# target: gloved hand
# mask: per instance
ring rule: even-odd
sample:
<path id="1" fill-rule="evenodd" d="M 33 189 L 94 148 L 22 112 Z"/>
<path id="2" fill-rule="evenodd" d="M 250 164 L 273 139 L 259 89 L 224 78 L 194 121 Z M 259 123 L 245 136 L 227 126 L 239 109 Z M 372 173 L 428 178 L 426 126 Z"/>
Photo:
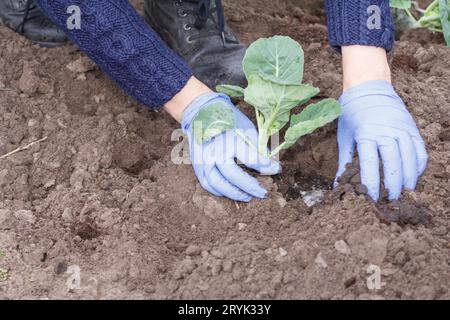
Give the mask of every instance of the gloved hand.
<path id="1" fill-rule="evenodd" d="M 236 128 L 245 135 L 248 140 L 257 146 L 258 133 L 253 123 L 240 111 L 234 106 L 228 96 L 222 94 L 212 93 L 201 96 L 191 103 L 183 114 L 182 127 L 189 140 L 190 156 L 195 173 L 202 187 L 216 196 L 224 196 L 237 201 L 249 202 L 253 198 L 266 198 L 267 191 L 260 185 L 256 179 L 248 174 L 235 163 L 235 157 L 248 167 L 258 171 L 263 174 L 271 175 L 279 173 L 281 169 L 279 164 L 261 155 L 244 141 L 234 130 L 230 129 L 214 137 L 209 141 L 199 145 L 193 135 L 193 121 L 200 110 L 221 101 L 234 112 Z"/>
<path id="2" fill-rule="evenodd" d="M 414 120 L 406 108 L 402 100 L 396 93 L 391 84 L 385 81 L 369 81 L 345 91 L 339 100 L 343 108 L 343 115 L 339 118 L 338 127 L 339 164 L 337 178 L 344 173 L 346 165 L 352 162 L 354 149 L 356 143 L 360 164 L 361 183 L 367 187 L 369 194 L 375 202 L 379 199 L 380 189 L 379 154 L 382 160 L 385 186 L 389 191 L 389 200 L 398 199 L 403 187 L 414 191 L 419 176 L 424 172 L 427 164 L 428 157 L 423 140 L 417 128 Z"/>

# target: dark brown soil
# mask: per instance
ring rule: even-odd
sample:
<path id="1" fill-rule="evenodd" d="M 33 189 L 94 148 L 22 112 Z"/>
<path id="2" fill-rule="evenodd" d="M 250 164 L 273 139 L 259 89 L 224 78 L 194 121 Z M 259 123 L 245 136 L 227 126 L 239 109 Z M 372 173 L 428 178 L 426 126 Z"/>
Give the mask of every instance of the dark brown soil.
<path id="1" fill-rule="evenodd" d="M 6 28 L 0 27 L 0 155 L 48 136 L 26 150 L 0 160 L 0 252 L 0 269 L 8 271 L 6 279 L 0 279 L 0 298 L 62 298 L 66 299 L 109 298 L 233 298 L 434 299 L 450 299 L 450 182 L 450 51 L 439 39 L 427 44 L 430 33 L 404 35 L 391 56 L 395 86 L 416 119 L 429 150 L 430 163 L 415 192 L 406 192 L 400 202 L 375 204 L 368 200 L 355 172 L 348 175 L 337 189 L 330 191 L 337 165 L 336 126 L 331 125 L 304 139 L 281 157 L 284 171 L 279 177 L 260 179 L 271 191 L 269 200 L 240 204 L 211 196 L 200 188 L 190 166 L 172 164 L 170 154 L 177 142 L 170 139 L 177 124 L 165 113 L 151 113 L 131 100 L 72 45 L 50 50 L 34 46 Z M 306 53 L 306 81 L 321 88 L 323 97 L 338 97 L 341 90 L 341 70 L 339 57 L 328 46 L 323 8 L 311 6 L 315 1 L 280 1 L 257 0 L 249 2 L 225 0 L 229 22 L 246 44 L 263 36 L 286 34 L 301 42 Z M 383 286 L 378 290 L 367 289 L 368 267 L 372 264 L 380 267 Z M 328 190 L 322 202 L 310 208 L 303 201 L 302 192 L 316 189 Z M 79 268 L 81 277 L 80 287 L 67 286 Z M 250 114 L 248 106 L 241 106 Z"/>

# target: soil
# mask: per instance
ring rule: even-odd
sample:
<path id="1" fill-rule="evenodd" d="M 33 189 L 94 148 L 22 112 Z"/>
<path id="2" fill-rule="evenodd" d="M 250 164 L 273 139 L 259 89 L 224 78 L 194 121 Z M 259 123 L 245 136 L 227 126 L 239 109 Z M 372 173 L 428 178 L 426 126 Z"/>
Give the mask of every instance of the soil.
<path id="1" fill-rule="evenodd" d="M 171 163 L 171 151 L 179 143 L 170 137 L 178 126 L 166 113 L 151 113 L 128 97 L 78 50 L 70 45 L 54 49 L 39 48 L 4 27 L 0 27 L 0 156 L 36 140 L 47 139 L 0 160 L 0 252 L 0 298 L 127 299 L 183 298 L 187 299 L 234 298 L 313 299 L 450 299 L 450 182 L 450 51 L 441 40 L 425 41 L 436 37 L 423 30 L 419 37 L 406 33 L 390 55 L 395 86 L 416 119 L 428 147 L 430 158 L 429 165 L 415 192 L 405 192 L 400 202 L 375 204 L 368 199 L 354 167 L 350 168 L 337 189 L 330 189 L 337 166 L 336 126 L 332 124 L 305 138 L 281 156 L 284 172 L 279 176 L 259 178 L 271 190 L 269 200 L 241 204 L 211 196 L 200 188 L 190 166 Z M 321 97 L 338 97 L 341 90 L 340 57 L 328 46 L 323 7 L 312 6 L 318 1 L 281 1 L 257 0 L 249 2 L 226 0 L 224 4 L 230 24 L 244 42 L 249 43 L 263 36 L 286 34 L 301 42 L 306 54 L 305 81 L 322 89 Z M 302 191 L 326 190 L 323 201 L 309 208 L 302 199 Z M 382 286 L 378 289 L 368 289 L 367 283 L 371 264 L 379 267 Z M 250 115 L 250 107 L 240 105 Z M 78 270 L 81 278 L 77 284 Z"/>

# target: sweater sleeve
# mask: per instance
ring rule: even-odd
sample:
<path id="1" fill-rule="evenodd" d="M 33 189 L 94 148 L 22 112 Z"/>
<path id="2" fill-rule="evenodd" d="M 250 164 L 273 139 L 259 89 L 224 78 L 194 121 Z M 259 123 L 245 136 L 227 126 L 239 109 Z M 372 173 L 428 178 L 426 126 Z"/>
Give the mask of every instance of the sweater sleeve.
<path id="1" fill-rule="evenodd" d="M 64 30 L 72 41 L 83 51 L 128 94 L 151 109 L 156 111 L 180 91 L 193 74 L 185 62 L 165 45 L 158 36 L 138 14 L 127 0 L 104 0 L 100 1 L 82 0 L 34 0 L 48 17 Z M 73 13 L 74 4 L 78 8 L 81 17 L 79 27 L 73 29 L 68 22 Z"/>
<path id="2" fill-rule="evenodd" d="M 340 47 L 347 45 L 363 45 L 380 47 L 390 51 L 394 45 L 394 24 L 391 13 L 389 4 L 389 0 L 326 0 L 326 6 L 328 27 L 329 41 L 331 46 L 340 51 Z"/>

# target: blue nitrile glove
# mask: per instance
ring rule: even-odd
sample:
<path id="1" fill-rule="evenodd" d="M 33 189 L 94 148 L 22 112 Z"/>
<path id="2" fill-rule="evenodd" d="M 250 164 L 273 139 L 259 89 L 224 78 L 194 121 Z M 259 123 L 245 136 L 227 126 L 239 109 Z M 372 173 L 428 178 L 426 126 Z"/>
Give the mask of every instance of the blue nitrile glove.
<path id="1" fill-rule="evenodd" d="M 427 164 L 428 157 L 423 140 L 413 119 L 402 100 L 396 93 L 392 85 L 385 81 L 369 81 L 344 91 L 339 101 L 343 107 L 343 114 L 340 118 L 338 124 L 339 166 L 337 177 L 343 174 L 347 163 L 352 162 L 354 149 L 356 143 L 359 157 L 361 182 L 368 188 L 368 193 L 376 202 L 379 198 L 380 190 L 379 154 L 382 160 L 384 176 L 384 185 L 389 191 L 389 200 L 398 199 L 403 187 L 414 191 L 419 176 L 424 172 Z"/>
<path id="2" fill-rule="evenodd" d="M 190 156 L 195 173 L 202 187 L 216 196 L 224 196 L 234 200 L 248 202 L 253 198 L 266 198 L 267 191 L 260 185 L 256 179 L 248 174 L 235 163 L 235 157 L 248 167 L 258 171 L 263 174 L 271 175 L 279 173 L 281 169 L 279 164 L 259 154 L 256 149 L 251 147 L 231 128 L 202 144 L 198 144 L 192 132 L 193 122 L 199 111 L 217 102 L 221 101 L 234 112 L 236 128 L 246 136 L 248 140 L 257 146 L 258 133 L 253 123 L 240 111 L 235 107 L 227 95 L 215 93 L 209 93 L 201 96 L 191 103 L 183 114 L 182 127 L 189 140 Z"/>

